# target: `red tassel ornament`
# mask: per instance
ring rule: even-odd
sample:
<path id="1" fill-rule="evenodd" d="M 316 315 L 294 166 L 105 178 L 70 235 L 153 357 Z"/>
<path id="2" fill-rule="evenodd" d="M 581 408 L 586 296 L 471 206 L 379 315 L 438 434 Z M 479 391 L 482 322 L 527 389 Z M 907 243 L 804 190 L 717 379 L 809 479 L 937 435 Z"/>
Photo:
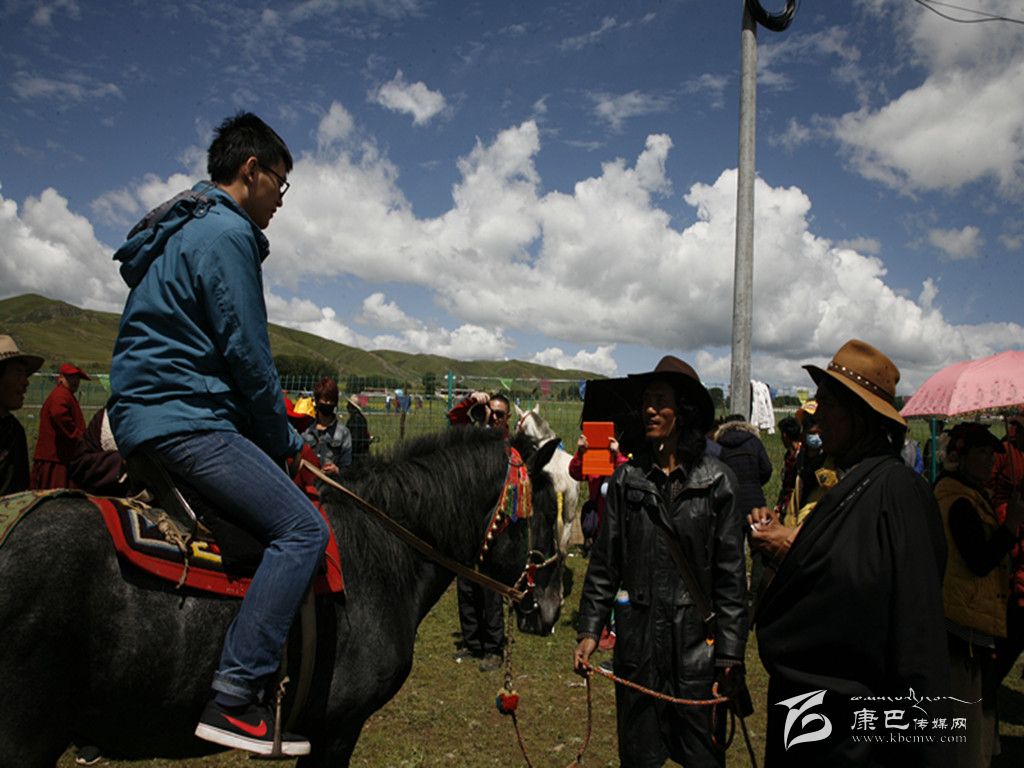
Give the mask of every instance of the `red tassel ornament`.
<path id="1" fill-rule="evenodd" d="M 519 696 L 517 692 L 503 689 L 498 692 L 495 702 L 498 712 L 503 715 L 511 715 L 516 711 L 519 703 Z"/>

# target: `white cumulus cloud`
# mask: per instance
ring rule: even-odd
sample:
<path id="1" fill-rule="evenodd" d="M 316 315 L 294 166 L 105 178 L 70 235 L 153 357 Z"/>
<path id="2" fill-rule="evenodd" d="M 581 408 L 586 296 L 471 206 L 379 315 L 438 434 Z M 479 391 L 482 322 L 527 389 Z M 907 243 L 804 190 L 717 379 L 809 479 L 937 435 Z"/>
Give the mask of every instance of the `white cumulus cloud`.
<path id="1" fill-rule="evenodd" d="M 570 355 L 558 347 L 549 347 L 537 353 L 531 358 L 530 362 L 553 367 L 565 370 L 570 369 L 599 373 L 607 376 L 614 376 L 618 371 L 618 366 L 613 356 L 615 344 L 599 346 L 593 351 L 582 350 Z"/>
<path id="2" fill-rule="evenodd" d="M 423 82 L 410 83 L 405 81 L 402 71 L 398 69 L 393 79 L 383 84 L 370 94 L 370 100 L 392 111 L 406 113 L 412 115 L 414 125 L 424 125 L 446 108 L 446 100 L 442 93 L 430 90 Z"/>
<path id="3" fill-rule="evenodd" d="M 29 293 L 37 293 L 81 306 L 107 311 L 120 311 L 128 291 L 112 259 L 113 249 L 98 240 L 91 223 L 84 217 L 69 210 L 67 199 L 51 188 L 46 188 L 40 196 L 26 198 L 20 208 L 15 201 L 0 197 L 0 296 L 6 297 Z"/>
<path id="4" fill-rule="evenodd" d="M 13 76 L 11 87 L 17 97 L 23 100 L 36 100 L 45 99 L 61 102 L 82 102 L 87 100 L 110 97 L 123 98 L 123 92 L 116 84 L 97 81 L 90 77 L 76 73 L 69 73 L 62 79 L 49 78 L 20 71 Z"/>
<path id="5" fill-rule="evenodd" d="M 625 94 L 591 93 L 590 97 L 594 104 L 594 113 L 600 119 L 608 123 L 611 128 L 616 131 L 620 130 L 626 120 L 634 117 L 667 111 L 671 106 L 671 99 L 662 95 L 641 92 L 635 90 Z"/>
<path id="6" fill-rule="evenodd" d="M 1020 43 L 1019 27 L 1009 24 L 953 25 L 917 5 L 909 4 L 874 4 L 873 9 L 881 18 L 879 23 L 896 24 L 908 45 L 908 57 L 925 71 L 921 81 L 878 108 L 866 106 L 835 119 L 831 130 L 850 156 L 854 168 L 865 177 L 907 192 L 922 190 L 956 190 L 981 179 L 993 179 L 1004 195 L 1018 194 L 1024 182 L 1024 101 L 1018 97 L 1024 90 L 1024 47 Z M 1019 15 L 1020 5 L 1016 0 L 994 0 L 986 5 L 987 13 Z"/>
<path id="7" fill-rule="evenodd" d="M 327 113 L 320 121 L 317 132 L 317 141 L 320 148 L 324 148 L 348 138 L 354 128 L 354 122 L 352 116 L 341 104 L 333 102 Z"/>
<path id="8" fill-rule="evenodd" d="M 980 231 L 977 227 L 968 225 L 960 229 L 931 229 L 928 234 L 929 242 L 943 252 L 945 259 L 954 261 L 974 259 L 980 256 L 980 249 L 985 243 Z"/>
<path id="9" fill-rule="evenodd" d="M 387 301 L 385 295 L 381 292 L 375 292 L 364 299 L 361 314 L 357 319 L 360 324 L 388 330 L 403 330 L 413 326 L 420 326 L 419 322 L 410 317 L 394 302 Z"/>
<path id="10" fill-rule="evenodd" d="M 314 302 L 296 297 L 286 298 L 269 291 L 265 291 L 268 319 L 272 323 L 299 330 L 345 345 L 364 348 L 370 348 L 370 340 L 354 331 L 337 318 L 335 310 L 330 307 L 319 307 Z"/>

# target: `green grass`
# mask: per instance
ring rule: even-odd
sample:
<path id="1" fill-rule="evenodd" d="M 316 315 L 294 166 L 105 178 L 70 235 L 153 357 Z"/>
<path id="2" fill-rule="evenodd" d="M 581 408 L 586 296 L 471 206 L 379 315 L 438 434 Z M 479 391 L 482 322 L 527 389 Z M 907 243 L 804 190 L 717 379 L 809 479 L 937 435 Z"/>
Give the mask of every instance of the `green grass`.
<path id="1" fill-rule="evenodd" d="M 412 675 L 395 698 L 368 721 L 351 763 L 356 768 L 406 768 L 442 766 L 524 766 L 510 720 L 497 713 L 493 700 L 503 681 L 503 672 L 481 673 L 472 662 L 456 663 L 451 658 L 458 621 L 454 586 L 426 617 L 419 629 Z M 554 635 L 542 638 L 516 633 L 513 649 L 514 686 L 521 696 L 518 716 L 530 756 L 536 768 L 569 765 L 581 745 L 587 729 L 585 688 L 570 668 L 575 632 L 572 623 L 586 562 L 579 556 L 568 558 L 578 585 L 569 599 Z M 602 678 L 593 680 L 593 735 L 584 759 L 587 766 L 617 766 L 613 684 Z M 1006 721 L 1001 726 L 1004 754 L 993 766 L 1020 766 L 1024 757 L 1024 684 L 1021 680 L 1022 664 L 1018 663 L 1000 694 Z M 751 636 L 747 651 L 748 681 L 757 710 L 747 721 L 758 760 L 763 757 L 767 678 L 758 658 L 755 638 Z M 239 768 L 253 765 L 243 753 L 233 752 L 189 762 L 199 768 Z M 750 764 L 738 730 L 728 754 L 728 764 L 734 768 L 746 768 Z M 168 768 L 181 763 L 157 760 L 134 763 L 110 762 L 111 768 L 137 766 Z M 73 768 L 71 751 L 59 763 L 59 768 Z"/>

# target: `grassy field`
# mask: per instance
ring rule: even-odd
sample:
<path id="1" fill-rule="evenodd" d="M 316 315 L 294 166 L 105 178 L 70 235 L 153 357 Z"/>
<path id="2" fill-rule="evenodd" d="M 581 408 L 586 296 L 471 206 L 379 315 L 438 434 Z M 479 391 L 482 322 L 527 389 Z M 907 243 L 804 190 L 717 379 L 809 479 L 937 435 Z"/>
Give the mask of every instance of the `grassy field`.
<path id="1" fill-rule="evenodd" d="M 397 696 L 368 722 L 351 763 L 357 768 L 425 768 L 437 766 L 505 766 L 524 765 L 510 720 L 496 713 L 494 698 L 504 679 L 501 671 L 481 674 L 473 663 L 456 663 L 451 657 L 458 624 L 454 587 L 449 590 L 420 626 L 412 675 Z M 573 617 L 578 594 L 571 596 L 554 635 L 544 638 L 516 634 L 513 649 L 514 685 L 522 697 L 518 714 L 532 763 L 539 768 L 567 766 L 576 755 L 587 730 L 584 682 L 571 671 L 571 656 L 574 645 Z M 1024 683 L 1019 679 L 1023 668 L 1018 664 L 1001 693 L 1003 755 L 993 765 L 1006 767 L 1024 765 Z M 583 763 L 589 766 L 617 766 L 613 695 L 613 685 L 605 679 L 593 680 L 593 735 Z M 747 654 L 748 679 L 757 710 L 747 721 L 759 762 L 763 753 L 767 679 L 757 655 L 756 641 L 752 635 Z M 199 768 L 237 768 L 253 765 L 243 752 L 233 752 L 189 762 Z M 728 765 L 745 767 L 750 764 L 739 732 L 728 753 Z M 157 760 L 136 763 L 108 762 L 113 767 L 147 766 L 165 768 L 182 764 Z M 586 567 L 582 556 L 568 559 L 579 586 Z M 72 768 L 74 764 L 70 751 L 59 763 L 59 768 Z"/>

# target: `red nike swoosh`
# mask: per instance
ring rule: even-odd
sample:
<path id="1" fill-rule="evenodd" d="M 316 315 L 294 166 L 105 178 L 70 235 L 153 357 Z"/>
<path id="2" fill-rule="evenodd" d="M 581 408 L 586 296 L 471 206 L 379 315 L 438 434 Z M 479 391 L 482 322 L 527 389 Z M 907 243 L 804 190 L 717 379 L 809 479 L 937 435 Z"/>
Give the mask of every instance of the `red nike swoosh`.
<path id="1" fill-rule="evenodd" d="M 233 725 L 246 733 L 258 738 L 265 736 L 267 734 L 268 728 L 265 720 L 261 720 L 259 724 L 254 726 L 223 713 L 224 718 Z"/>

